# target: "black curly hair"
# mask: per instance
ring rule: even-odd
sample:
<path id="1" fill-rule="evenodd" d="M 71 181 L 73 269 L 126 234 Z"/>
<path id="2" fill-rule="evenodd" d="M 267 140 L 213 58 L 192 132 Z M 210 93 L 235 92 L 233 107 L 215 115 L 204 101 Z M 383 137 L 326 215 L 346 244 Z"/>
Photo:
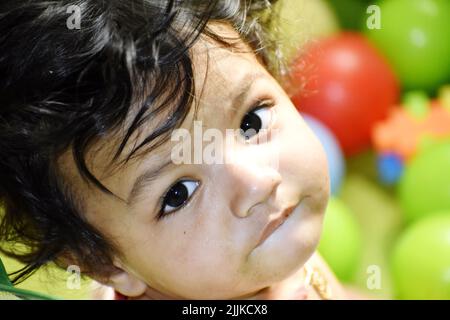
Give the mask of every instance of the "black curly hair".
<path id="1" fill-rule="evenodd" d="M 90 146 L 120 129 L 124 131 L 110 164 L 120 166 L 133 158 L 150 151 L 168 139 L 172 130 L 181 124 L 191 108 L 194 89 L 193 69 L 190 48 L 200 36 L 205 36 L 225 47 L 233 47 L 233 42 L 219 37 L 206 25 L 211 21 L 230 23 L 269 68 L 268 57 L 277 45 L 268 35 L 267 27 L 271 19 L 271 6 L 274 1 L 262 0 L 171 1 L 157 0 L 29 0 L 25 1 L 1 0 L 0 6 L 0 199 L 2 207 L 0 231 L 1 252 L 24 263 L 25 267 L 13 273 L 13 283 L 21 282 L 42 266 L 53 261 L 63 267 L 62 258 L 70 256 L 72 262 L 82 266 L 84 274 L 107 278 L 112 271 L 112 257 L 118 253 L 113 241 L 104 236 L 84 219 L 83 201 L 65 177 L 58 163 L 59 157 L 69 150 L 72 154 L 81 177 L 104 192 L 113 195 L 88 169 L 85 158 Z M 140 143 L 124 156 L 124 150 L 132 134 L 163 111 L 171 115 Z M 69 28 L 67 23 L 72 14 L 68 6 L 76 6 L 81 14 L 79 28 Z M 129 114 L 133 114 L 131 121 L 124 126 Z M 131 107 L 137 104 L 138 108 L 132 112 Z"/>

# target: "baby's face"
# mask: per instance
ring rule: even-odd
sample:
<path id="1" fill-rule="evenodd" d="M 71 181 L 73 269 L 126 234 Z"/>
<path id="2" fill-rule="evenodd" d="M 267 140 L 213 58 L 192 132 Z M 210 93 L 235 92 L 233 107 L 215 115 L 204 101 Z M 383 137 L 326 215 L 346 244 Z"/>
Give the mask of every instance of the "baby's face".
<path id="1" fill-rule="evenodd" d="M 179 142 L 171 141 L 112 175 L 103 174 L 102 165 L 109 153 L 100 151 L 95 154 L 91 169 L 105 186 L 123 199 L 129 199 L 128 203 L 91 189 L 85 195 L 87 219 L 102 232 L 115 238 L 124 257 L 116 263 L 125 273 L 151 288 L 168 296 L 205 299 L 239 297 L 252 293 L 281 280 L 292 274 L 305 263 L 314 251 L 320 236 L 322 221 L 329 194 L 329 182 L 326 159 L 320 144 L 280 86 L 258 61 L 253 53 L 237 53 L 200 40 L 194 47 L 194 72 L 199 110 L 196 120 L 201 121 L 203 133 L 210 128 L 218 129 L 225 139 L 226 129 L 250 128 L 257 131 L 248 141 L 237 139 L 232 147 L 224 145 L 224 153 L 233 148 L 234 160 L 214 163 L 201 160 L 196 164 L 175 164 L 171 159 L 171 151 Z M 194 141 L 193 109 L 181 127 L 189 130 Z M 266 228 L 269 222 L 284 215 L 289 217 L 280 219 L 285 222 L 273 231 Z M 167 162 L 167 166 L 154 177 L 150 174 L 140 177 Z M 256 111 L 251 111 L 263 101 L 265 106 Z M 219 32 L 236 34 L 228 27 Z M 265 136 L 262 142 L 257 141 L 263 130 Z M 203 148 L 210 143 L 203 141 Z"/>

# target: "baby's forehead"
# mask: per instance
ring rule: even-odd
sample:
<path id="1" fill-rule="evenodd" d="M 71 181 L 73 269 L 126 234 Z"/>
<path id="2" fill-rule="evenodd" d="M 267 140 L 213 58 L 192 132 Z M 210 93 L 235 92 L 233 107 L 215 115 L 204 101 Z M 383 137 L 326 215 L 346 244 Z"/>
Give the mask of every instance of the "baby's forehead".
<path id="1" fill-rule="evenodd" d="M 207 24 L 217 35 L 230 44 L 230 46 L 225 46 L 208 37 L 203 36 L 192 46 L 191 51 L 192 62 L 194 70 L 194 76 L 200 82 L 204 80 L 207 74 L 206 83 L 216 83 L 219 85 L 227 81 L 232 82 L 234 77 L 239 77 L 240 71 L 244 71 L 243 67 L 252 68 L 260 64 L 254 51 L 245 41 L 233 27 L 228 24 L 216 23 Z"/>
<path id="2" fill-rule="evenodd" d="M 226 48 L 210 40 L 206 41 L 199 41 L 192 47 L 192 59 L 195 88 L 195 99 L 199 105 L 203 106 L 200 111 L 209 111 L 206 106 L 217 103 L 217 101 L 229 100 L 247 83 L 252 81 L 257 75 L 266 74 L 269 78 L 269 73 L 261 63 L 252 49 L 246 44 L 242 38 L 233 41 L 235 46 Z"/>

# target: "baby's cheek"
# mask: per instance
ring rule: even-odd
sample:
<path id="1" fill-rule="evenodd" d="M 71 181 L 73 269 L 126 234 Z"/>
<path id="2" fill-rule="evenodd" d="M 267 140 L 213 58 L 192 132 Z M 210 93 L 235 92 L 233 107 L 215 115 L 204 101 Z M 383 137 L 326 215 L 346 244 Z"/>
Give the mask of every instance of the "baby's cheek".
<path id="1" fill-rule="evenodd" d="M 237 267 L 235 256 L 228 250 L 213 240 L 208 241 L 207 236 L 200 242 L 189 239 L 185 239 L 183 243 L 176 248 L 172 248 L 170 257 L 165 257 L 165 265 L 160 267 L 166 278 L 165 281 L 182 295 L 189 295 L 195 298 L 200 298 L 205 299 L 210 297 L 201 295 L 207 292 L 218 294 L 222 290 L 226 290 L 235 280 L 235 276 Z"/>
<path id="2" fill-rule="evenodd" d="M 280 138 L 280 156 L 279 160 L 280 170 L 285 177 L 289 177 L 302 185 L 303 191 L 313 188 L 325 188 L 328 182 L 327 165 L 325 153 L 319 141 L 309 129 L 304 124 L 299 121 L 290 121 L 291 127 L 285 127 L 282 135 Z"/>
<path id="3" fill-rule="evenodd" d="M 275 146 L 279 151 L 279 155 L 280 165 L 284 165 L 283 169 L 295 171 L 300 172 L 304 174 L 313 170 L 317 174 L 324 165 L 324 153 L 318 139 L 310 129 L 297 110 L 287 98 L 283 105 L 278 108 L 276 116 L 277 120 L 274 127 L 276 133 L 274 142 Z"/>

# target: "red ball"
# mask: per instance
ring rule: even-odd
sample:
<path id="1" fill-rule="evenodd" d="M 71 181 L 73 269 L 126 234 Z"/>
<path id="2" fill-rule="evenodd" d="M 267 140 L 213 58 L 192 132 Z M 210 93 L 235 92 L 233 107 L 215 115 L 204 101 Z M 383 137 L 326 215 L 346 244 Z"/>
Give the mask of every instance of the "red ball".
<path id="1" fill-rule="evenodd" d="M 399 93 L 399 86 L 396 77 L 385 59 L 377 50 L 364 36 L 354 33 L 343 33 L 336 36 L 322 40 L 305 49 L 304 53 L 296 59 L 292 69 L 292 76 L 294 87 L 297 92 L 293 93 L 292 100 L 299 111 L 307 113 L 317 118 L 325 124 L 333 131 L 340 143 L 346 155 L 351 155 L 363 150 L 370 145 L 373 124 L 387 117 L 388 109 L 398 101 Z"/>

